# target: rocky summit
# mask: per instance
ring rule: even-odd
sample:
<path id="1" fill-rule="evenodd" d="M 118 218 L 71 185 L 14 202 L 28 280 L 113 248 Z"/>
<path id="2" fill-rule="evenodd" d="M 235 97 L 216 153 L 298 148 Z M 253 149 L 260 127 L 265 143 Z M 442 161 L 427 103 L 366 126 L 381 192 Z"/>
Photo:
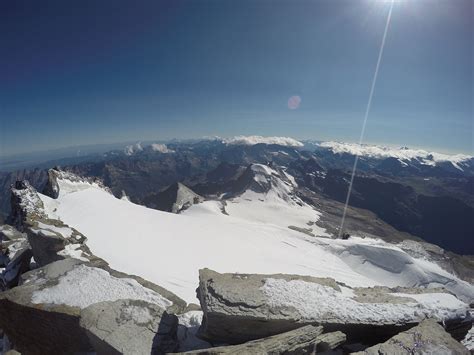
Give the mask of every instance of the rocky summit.
<path id="1" fill-rule="evenodd" d="M 41 188 L 22 179 L 11 185 L 8 224 L 0 225 L 0 352 L 7 354 L 154 354 L 177 353 L 200 354 L 272 354 L 353 353 L 384 354 L 439 353 L 466 354 L 473 348 L 472 309 L 474 294 L 472 257 L 449 251 L 387 223 L 391 217 L 362 206 L 349 206 L 347 213 L 347 229 L 339 239 L 338 226 L 342 204 L 337 200 L 338 184 L 346 178 L 335 155 L 349 154 L 350 150 L 335 144 L 317 146 L 316 153 L 306 151 L 305 144 L 269 144 L 241 139 L 230 141 L 132 147 L 124 153 L 117 153 L 100 170 L 97 162 L 63 169 L 57 167 L 46 172 Z M 394 162 L 384 160 L 383 152 L 369 150 L 365 177 L 356 180 L 357 196 L 364 200 L 367 179 L 374 179 L 377 169 L 392 170 Z M 457 175 L 462 170 L 469 174 L 469 160 L 455 160 L 449 167 L 445 157 L 432 157 L 438 173 Z M 414 169 L 422 160 L 401 157 L 399 161 Z M 407 192 L 386 181 L 400 197 Z M 130 173 L 146 166 L 149 173 Z M 150 176 L 159 177 L 160 184 L 156 186 Z M 168 175 L 162 175 L 161 165 L 167 166 Z M 132 183 L 124 180 L 126 167 Z"/>

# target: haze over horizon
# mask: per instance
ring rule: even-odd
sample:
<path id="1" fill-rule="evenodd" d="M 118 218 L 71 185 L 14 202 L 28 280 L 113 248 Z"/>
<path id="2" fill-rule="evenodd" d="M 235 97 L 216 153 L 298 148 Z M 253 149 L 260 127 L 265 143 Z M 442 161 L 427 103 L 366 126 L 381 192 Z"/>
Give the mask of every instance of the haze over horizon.
<path id="1" fill-rule="evenodd" d="M 89 1 L 74 5 L 60 1 L 19 1 L 0 4 L 1 47 L 5 54 L 0 59 L 2 110 L 0 121 L 0 156 L 81 145 L 178 138 L 196 138 L 216 135 L 226 137 L 238 135 L 288 136 L 296 138 L 356 142 L 359 136 L 367 98 L 390 3 L 377 0 L 340 0 L 255 2 L 244 0 L 237 3 L 206 0 L 198 2 L 172 1 L 145 2 L 131 6 L 128 2 Z M 473 153 L 473 31 L 472 2 L 468 0 L 444 1 L 417 0 L 395 2 L 392 19 L 364 143 L 417 147 L 444 152 Z"/>

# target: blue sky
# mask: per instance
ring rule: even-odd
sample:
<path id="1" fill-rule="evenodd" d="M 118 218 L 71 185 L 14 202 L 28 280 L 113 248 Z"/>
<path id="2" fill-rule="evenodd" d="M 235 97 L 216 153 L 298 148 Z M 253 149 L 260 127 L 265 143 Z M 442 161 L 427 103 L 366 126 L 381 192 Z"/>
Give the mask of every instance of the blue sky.
<path id="1" fill-rule="evenodd" d="M 0 105 L 0 156 L 66 146 L 123 141 L 197 137 L 213 135 L 228 136 L 243 134 L 280 135 L 327 140 L 358 141 L 360 130 L 389 4 L 382 0 L 331 0 L 147 1 L 19 1 L 0 3 Z M 473 16 L 471 0 L 401 0 L 394 4 L 393 16 L 366 133 L 366 142 L 423 147 L 442 151 L 473 153 Z M 295 95 L 302 97 L 299 109 L 288 109 L 288 98 Z"/>

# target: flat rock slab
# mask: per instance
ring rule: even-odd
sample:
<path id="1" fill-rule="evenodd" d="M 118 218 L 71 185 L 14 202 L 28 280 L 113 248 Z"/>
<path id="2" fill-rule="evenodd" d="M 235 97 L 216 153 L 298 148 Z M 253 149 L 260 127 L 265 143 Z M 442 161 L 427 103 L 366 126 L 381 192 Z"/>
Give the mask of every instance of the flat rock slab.
<path id="1" fill-rule="evenodd" d="M 352 354 L 362 355 L 405 354 L 442 354 L 446 355 L 451 354 L 470 354 L 470 352 L 460 343 L 454 339 L 446 332 L 442 326 L 432 319 L 426 319 L 417 326 L 412 328 L 408 331 L 402 332 L 391 338 L 385 342 L 368 348 L 361 352 L 354 353 Z"/>
<path id="2" fill-rule="evenodd" d="M 0 225 L 0 241 L 9 241 L 21 239 L 26 239 L 26 235 L 25 234 L 18 231 L 17 229 L 12 226 L 5 224 L 4 225 Z"/>
<path id="3" fill-rule="evenodd" d="M 394 290 L 384 287 L 352 289 L 329 278 L 319 278 L 291 275 L 221 274 L 204 268 L 200 273 L 200 281 L 198 294 L 204 314 L 200 335 L 210 340 L 236 344 L 285 332 L 309 324 L 323 325 L 327 331 L 342 331 L 351 336 L 352 340 L 367 336 L 388 337 L 413 326 L 426 318 L 434 318 L 439 321 L 460 320 L 465 319 L 468 306 L 452 295 L 438 290 L 432 291 L 415 288 L 407 288 Z"/>
<path id="4" fill-rule="evenodd" d="M 178 321 L 177 317 L 166 313 L 163 308 L 147 302 L 138 300 L 120 300 L 112 302 L 103 302 L 92 305 L 82 310 L 80 325 L 86 332 L 97 354 L 144 354 L 173 352 L 177 350 L 179 345 L 176 336 Z"/>
<path id="5" fill-rule="evenodd" d="M 265 338 L 247 342 L 242 344 L 230 346 L 224 346 L 200 350 L 186 352 L 185 354 L 201 355 L 234 354 L 257 354 L 261 355 L 268 354 L 312 354 L 332 349 L 345 342 L 346 336 L 341 332 L 337 332 L 322 334 L 324 327 L 308 325 L 291 331 Z"/>

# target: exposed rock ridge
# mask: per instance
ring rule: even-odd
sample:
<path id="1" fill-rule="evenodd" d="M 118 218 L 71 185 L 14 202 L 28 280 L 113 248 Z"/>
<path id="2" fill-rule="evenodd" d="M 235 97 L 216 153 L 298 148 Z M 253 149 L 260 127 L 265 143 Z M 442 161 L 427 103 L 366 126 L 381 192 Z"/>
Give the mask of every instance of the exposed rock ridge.
<path id="1" fill-rule="evenodd" d="M 363 351 L 352 354 L 362 355 L 364 354 L 368 355 L 399 354 L 403 353 L 410 354 L 467 354 L 471 354 L 463 345 L 454 339 L 435 321 L 431 319 L 426 319 L 417 326 L 396 335 L 385 342 L 368 348 Z"/>
<path id="2" fill-rule="evenodd" d="M 18 230 L 26 234 L 36 262 L 41 266 L 45 265 L 53 261 L 59 260 L 70 257 L 74 257 L 86 260 L 90 260 L 92 255 L 85 243 L 87 239 L 83 234 L 59 220 L 55 219 L 49 218 L 44 211 L 44 205 L 36 190 L 26 181 L 18 181 L 12 188 L 12 207 L 10 221 Z"/>

